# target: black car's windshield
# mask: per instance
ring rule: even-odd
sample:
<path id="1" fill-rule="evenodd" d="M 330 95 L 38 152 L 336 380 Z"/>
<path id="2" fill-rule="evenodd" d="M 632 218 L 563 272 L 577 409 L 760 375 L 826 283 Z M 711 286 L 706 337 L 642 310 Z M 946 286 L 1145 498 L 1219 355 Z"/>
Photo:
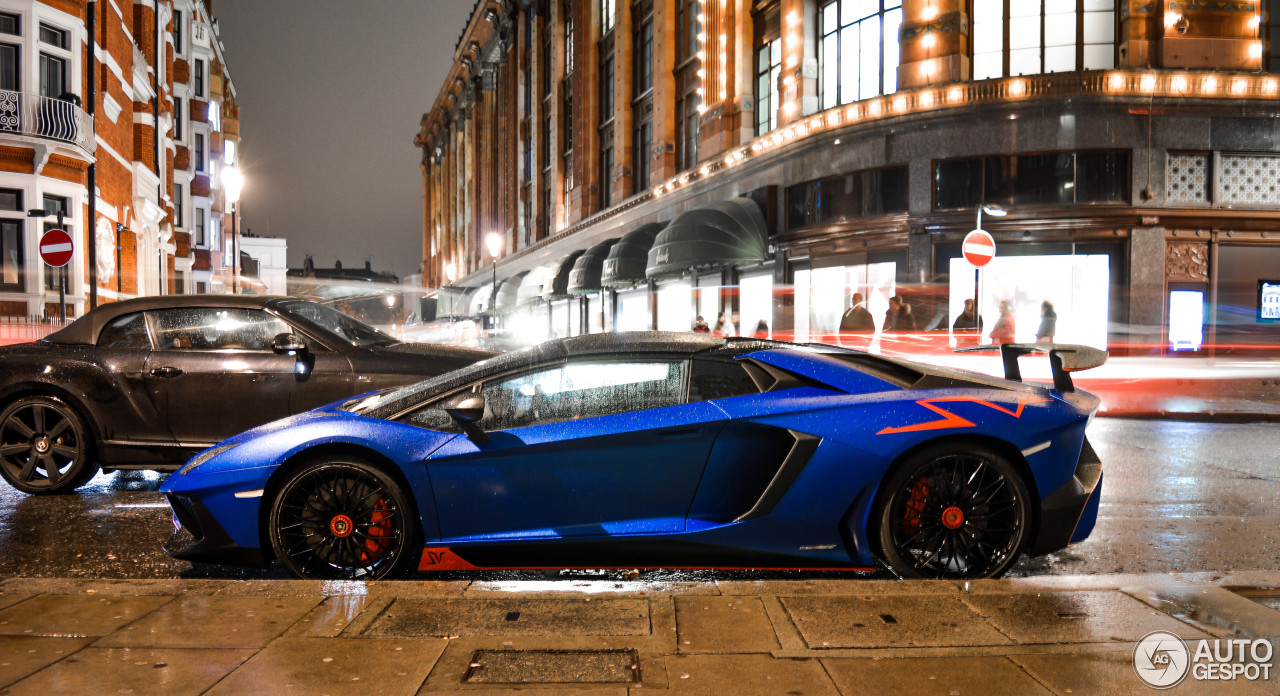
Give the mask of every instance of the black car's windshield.
<path id="1" fill-rule="evenodd" d="M 399 344 L 398 340 L 330 307 L 309 301 L 293 300 L 278 303 L 278 307 L 289 313 L 300 317 L 320 326 L 355 346 L 362 347 L 383 347 Z"/>

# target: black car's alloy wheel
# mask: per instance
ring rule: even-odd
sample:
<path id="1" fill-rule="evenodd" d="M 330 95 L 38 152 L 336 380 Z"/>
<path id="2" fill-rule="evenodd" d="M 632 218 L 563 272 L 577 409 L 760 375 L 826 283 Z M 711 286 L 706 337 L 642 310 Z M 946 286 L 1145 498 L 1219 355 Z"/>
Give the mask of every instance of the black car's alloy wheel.
<path id="1" fill-rule="evenodd" d="M 914 578 L 985 578 L 1001 576 L 1017 559 L 1027 539 L 1029 521 L 1029 491 L 1020 473 L 1000 455 L 984 447 L 965 447 L 963 451 L 931 449 L 920 453 L 895 470 L 886 481 L 877 520 L 879 543 L 885 561 L 899 576 Z"/>
<path id="2" fill-rule="evenodd" d="M 364 462 L 341 459 L 330 459 L 309 464 L 289 477 L 273 500 L 269 521 L 270 542 L 277 558 L 288 571 L 301 578 L 322 579 L 375 579 L 389 576 L 407 569 L 416 559 L 415 549 L 420 552 L 418 520 L 399 485 L 380 470 Z"/>
<path id="3" fill-rule="evenodd" d="M 46 396 L 28 396 L 11 403 L 0 415 L 0 475 L 15 488 L 30 494 L 56 494 L 69 492 L 86 482 L 97 472 L 97 466 L 91 462 L 88 434 L 83 422 L 72 408 L 61 400 Z"/>

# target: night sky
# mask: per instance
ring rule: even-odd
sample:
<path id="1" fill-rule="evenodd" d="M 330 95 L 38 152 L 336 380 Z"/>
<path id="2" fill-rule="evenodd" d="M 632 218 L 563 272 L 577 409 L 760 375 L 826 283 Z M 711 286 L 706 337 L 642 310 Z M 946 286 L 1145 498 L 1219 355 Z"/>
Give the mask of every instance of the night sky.
<path id="1" fill-rule="evenodd" d="M 213 0 L 212 4 L 241 111 L 244 175 L 241 229 L 258 235 L 288 238 L 289 266 L 298 267 L 309 252 L 318 266 L 331 267 L 338 258 L 348 269 L 370 260 L 375 270 L 390 270 L 402 277 L 417 272 L 422 255 L 420 150 L 411 144 L 423 113 L 429 110 L 450 66 L 455 43 L 474 4 L 473 0 Z"/>

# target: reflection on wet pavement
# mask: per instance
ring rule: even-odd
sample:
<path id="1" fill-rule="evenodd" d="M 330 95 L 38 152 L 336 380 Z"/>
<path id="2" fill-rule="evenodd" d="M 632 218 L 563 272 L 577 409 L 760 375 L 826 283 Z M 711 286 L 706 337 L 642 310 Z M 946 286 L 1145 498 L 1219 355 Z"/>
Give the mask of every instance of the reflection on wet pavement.
<path id="1" fill-rule="evenodd" d="M 1273 424 L 1211 424 L 1096 418 L 1088 434 L 1104 463 L 1106 477 L 1098 525 L 1090 539 L 1055 554 L 1022 560 L 1010 574 L 1014 576 L 1131 572 L 1273 570 L 1280 549 L 1280 430 Z M 192 564 L 169 557 L 160 548 L 172 533 L 171 514 L 158 489 L 167 475 L 146 471 L 126 471 L 98 475 L 73 496 L 28 496 L 0 484 L 0 577 L 185 578 L 286 578 L 278 566 L 263 570 Z M 669 583 L 727 578 L 746 579 L 849 577 L 848 573 L 764 573 L 689 571 L 650 571 L 640 577 L 648 583 Z M 441 580 L 460 579 L 499 583 L 517 580 L 584 579 L 622 580 L 624 572 L 496 572 L 446 573 L 430 576 Z M 881 574 L 860 574 L 856 577 L 885 577 Z"/>

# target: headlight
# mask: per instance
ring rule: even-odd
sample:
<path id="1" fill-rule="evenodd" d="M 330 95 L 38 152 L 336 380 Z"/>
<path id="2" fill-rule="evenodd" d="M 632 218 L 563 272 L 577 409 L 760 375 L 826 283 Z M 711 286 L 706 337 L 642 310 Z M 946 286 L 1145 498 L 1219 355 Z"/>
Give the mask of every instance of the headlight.
<path id="1" fill-rule="evenodd" d="M 226 444 L 208 449 L 200 453 L 193 458 L 177 472 L 180 475 L 186 475 L 196 468 L 220 454 L 236 447 L 240 443 Z"/>

